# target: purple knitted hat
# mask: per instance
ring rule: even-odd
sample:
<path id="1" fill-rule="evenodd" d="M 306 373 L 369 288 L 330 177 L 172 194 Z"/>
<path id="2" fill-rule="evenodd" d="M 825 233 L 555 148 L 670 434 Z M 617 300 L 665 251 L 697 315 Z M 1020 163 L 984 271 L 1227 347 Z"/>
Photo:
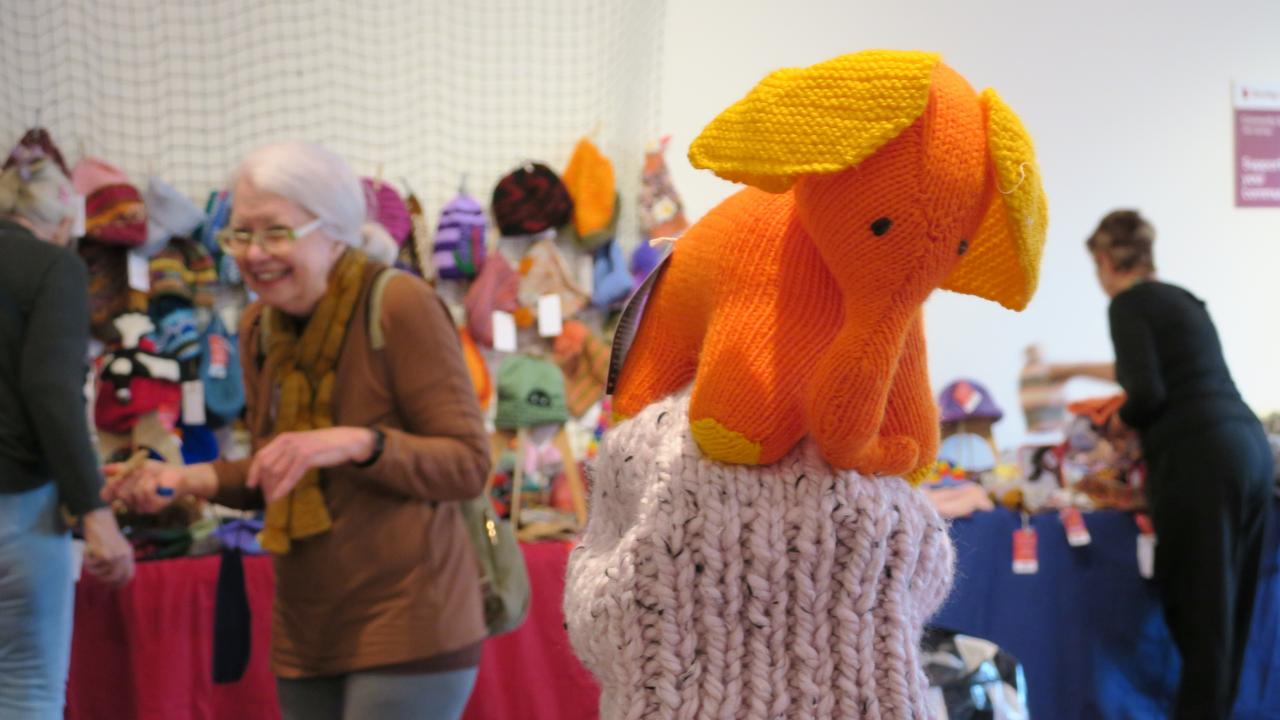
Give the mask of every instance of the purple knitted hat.
<path id="1" fill-rule="evenodd" d="M 570 557 L 564 606 L 571 643 L 602 686 L 601 720 L 669 718 L 929 718 L 919 645 L 924 621 L 941 605 L 951 583 L 954 552 L 942 521 L 925 496 L 899 478 L 863 476 L 829 467 L 808 439 L 770 466 L 725 465 L 706 459 L 692 438 L 688 424 L 688 389 L 652 404 L 606 433 L 592 476 L 591 516 L 582 541 Z"/>
<path id="2" fill-rule="evenodd" d="M 960 379 L 946 386 L 939 395 L 940 417 L 941 422 L 946 423 L 978 419 L 998 421 L 1003 417 L 1003 412 L 995 402 L 988 390 L 975 380 Z"/>

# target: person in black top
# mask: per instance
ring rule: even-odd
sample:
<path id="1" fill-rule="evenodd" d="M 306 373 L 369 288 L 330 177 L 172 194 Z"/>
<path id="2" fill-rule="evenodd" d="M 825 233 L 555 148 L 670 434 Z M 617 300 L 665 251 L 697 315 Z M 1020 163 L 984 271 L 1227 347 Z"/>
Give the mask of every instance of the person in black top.
<path id="1" fill-rule="evenodd" d="M 85 568 L 111 584 L 125 583 L 133 574 L 132 548 L 120 533 L 113 513 L 99 498 L 102 477 L 89 432 L 84 390 L 89 323 L 87 270 L 79 257 L 65 246 L 74 217 L 74 194 L 64 172 L 46 159 L 28 157 L 0 173 L 0 349 L 0 718 L 62 718 L 70 651 L 73 600 L 72 547 L 59 507 L 82 519 L 86 543 Z"/>
<path id="2" fill-rule="evenodd" d="M 1182 288 L 1156 280 L 1153 253 L 1155 230 L 1136 210 L 1117 210 L 1105 216 L 1086 244 L 1096 263 L 1099 282 L 1111 299 L 1109 315 L 1115 366 L 1061 366 L 1052 373 L 1058 379 L 1081 373 L 1117 381 L 1128 395 L 1118 418 L 1139 433 L 1148 467 L 1146 494 L 1157 537 L 1155 572 L 1167 623 L 1183 660 L 1174 717 L 1221 720 L 1230 716 L 1248 637 L 1273 478 L 1273 460 L 1261 422 L 1242 400 L 1224 360 L 1219 338 L 1204 302 Z"/>

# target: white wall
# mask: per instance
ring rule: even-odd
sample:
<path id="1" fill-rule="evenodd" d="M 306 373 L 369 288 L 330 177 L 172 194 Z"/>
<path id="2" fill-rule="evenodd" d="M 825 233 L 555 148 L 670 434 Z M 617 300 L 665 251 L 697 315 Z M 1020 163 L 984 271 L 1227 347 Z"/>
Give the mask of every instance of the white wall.
<path id="1" fill-rule="evenodd" d="M 1280 409 L 1280 322 L 1276 318 L 1280 256 L 1280 209 L 1233 208 L 1233 120 L 1230 91 L 1232 80 L 1280 82 L 1280 6 L 1271 0 L 1217 3 L 1084 0 L 1048 4 L 1011 0 L 875 2 L 835 1 L 699 0 L 669 4 L 664 59 L 663 128 L 674 136 L 667 161 L 692 216 L 698 217 L 736 188 L 689 165 L 683 153 L 704 124 L 778 66 L 802 66 L 848 52 L 875 47 L 936 50 L 976 87 L 995 87 L 1020 116 L 1034 137 L 1050 203 L 1050 228 L 1039 293 L 1028 310 L 1016 315 L 984 300 L 938 292 L 927 306 L 930 365 L 935 386 L 965 375 L 988 385 L 1008 417 L 996 429 L 1003 446 L 1018 442 L 1025 431 L 1017 409 L 1016 379 L 1026 344 L 1042 341 L 1051 360 L 1111 360 L 1105 298 L 1097 287 L 1082 243 L 1104 212 L 1117 207 L 1139 207 L 1158 229 L 1157 258 L 1162 277 L 1187 287 L 1208 301 L 1226 348 L 1227 360 L 1246 399 L 1259 412 Z"/>

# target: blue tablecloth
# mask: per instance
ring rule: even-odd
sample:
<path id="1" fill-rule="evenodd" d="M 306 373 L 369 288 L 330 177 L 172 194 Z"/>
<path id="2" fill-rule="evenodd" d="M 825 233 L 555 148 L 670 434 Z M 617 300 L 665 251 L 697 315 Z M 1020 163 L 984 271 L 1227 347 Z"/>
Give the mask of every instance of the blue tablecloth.
<path id="1" fill-rule="evenodd" d="M 1012 573 L 1012 532 L 1021 525 L 1020 515 L 999 509 L 955 521 L 950 530 L 958 553 L 954 591 L 931 624 L 989 639 L 1015 655 L 1024 665 L 1033 720 L 1142 720 L 1167 717 L 1175 691 L 1180 661 L 1165 624 L 1154 584 L 1140 577 L 1137 567 L 1137 527 L 1129 513 L 1099 512 L 1084 515 L 1093 543 L 1079 548 L 1070 547 L 1056 512 L 1031 517 L 1037 533 L 1039 572 L 1031 576 Z M 1280 514 L 1272 512 L 1246 661 L 1233 718 L 1237 720 L 1280 720 L 1280 527 Z"/>

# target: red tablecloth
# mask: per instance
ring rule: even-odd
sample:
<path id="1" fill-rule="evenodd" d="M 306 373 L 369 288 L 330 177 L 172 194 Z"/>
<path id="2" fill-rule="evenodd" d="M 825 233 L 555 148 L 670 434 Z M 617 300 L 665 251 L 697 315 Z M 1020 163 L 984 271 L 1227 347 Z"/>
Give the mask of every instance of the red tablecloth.
<path id="1" fill-rule="evenodd" d="M 214 686 L 211 679 L 213 609 L 218 557 L 140 563 L 135 581 L 121 590 L 110 590 L 87 576 L 78 586 L 66 717 L 75 720 L 274 720 L 279 718 L 274 681 L 268 663 L 273 572 L 269 557 L 245 558 L 246 585 L 253 617 L 253 646 L 249 669 L 240 683 Z M 487 641 L 477 683 L 464 720 L 594 720 L 597 716 L 598 688 L 573 655 L 564 631 L 561 607 L 568 547 L 561 543 L 523 545 L 533 592 L 529 618 L 518 631 Z"/>

